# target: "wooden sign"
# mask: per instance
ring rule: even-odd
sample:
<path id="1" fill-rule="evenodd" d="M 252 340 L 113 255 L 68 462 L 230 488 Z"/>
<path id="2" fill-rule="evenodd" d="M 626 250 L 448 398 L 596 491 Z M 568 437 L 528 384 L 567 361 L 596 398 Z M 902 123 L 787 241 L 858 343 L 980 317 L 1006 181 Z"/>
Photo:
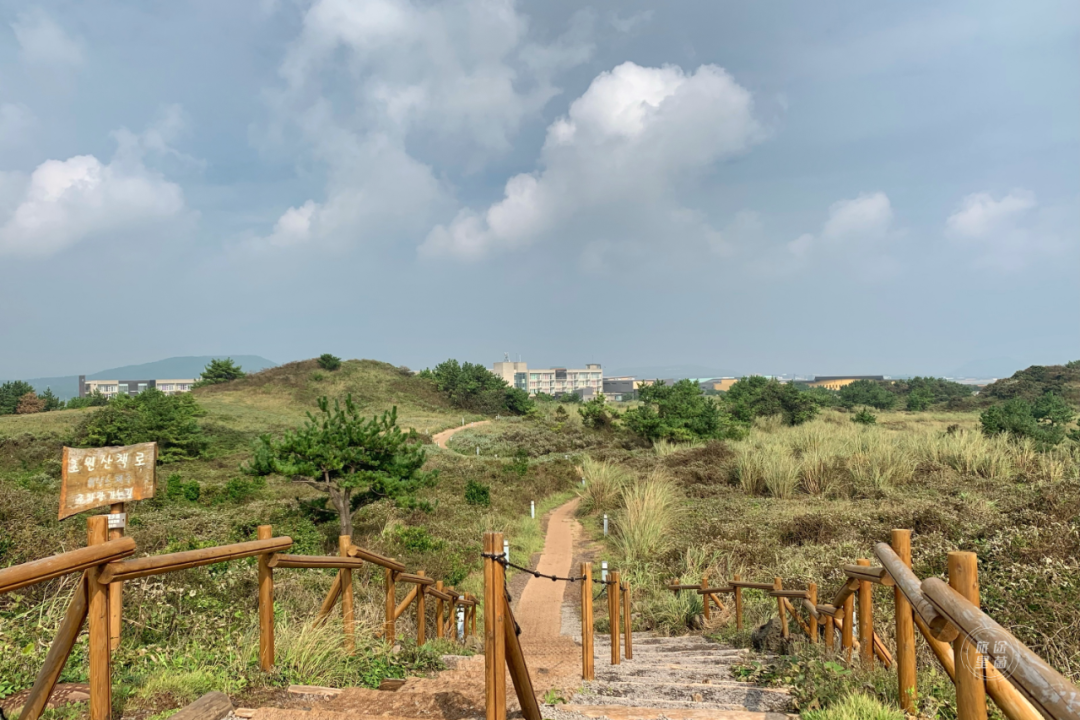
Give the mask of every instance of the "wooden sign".
<path id="1" fill-rule="evenodd" d="M 130 446 L 81 449 L 64 447 L 59 520 L 93 508 L 131 501 L 152 498 L 155 490 L 156 443 L 144 443 Z"/>

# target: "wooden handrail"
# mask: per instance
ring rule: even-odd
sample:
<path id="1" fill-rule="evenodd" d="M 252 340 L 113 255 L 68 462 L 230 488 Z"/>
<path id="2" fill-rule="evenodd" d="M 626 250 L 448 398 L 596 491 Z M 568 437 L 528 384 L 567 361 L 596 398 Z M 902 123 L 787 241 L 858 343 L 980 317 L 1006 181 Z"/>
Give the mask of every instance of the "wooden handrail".
<path id="1" fill-rule="evenodd" d="M 269 568 L 346 568 L 355 569 L 362 568 L 366 561 L 358 558 L 335 556 L 314 556 L 279 554 L 275 553 L 268 562 Z"/>
<path id="2" fill-rule="evenodd" d="M 380 566 L 398 573 L 405 572 L 406 568 L 403 564 L 395 560 L 366 550 L 357 546 L 353 545 L 349 549 L 348 554 L 353 557 L 358 557 L 366 561 Z"/>
<path id="3" fill-rule="evenodd" d="M 875 547 L 875 554 L 915 611 L 927 625 L 933 638 L 949 643 L 957 637 L 958 631 L 944 616 L 940 615 L 923 593 L 920 579 L 905 565 L 888 544 L 879 542 Z"/>
<path id="4" fill-rule="evenodd" d="M 735 588 L 728 586 L 729 587 L 711 588 L 700 588 L 697 590 L 697 594 L 704 595 L 710 594 L 727 593 L 734 593 Z"/>
<path id="5" fill-rule="evenodd" d="M 439 590 L 430 588 L 425 591 L 429 595 L 443 601 L 451 602 L 452 598 L 449 594 Z"/>
<path id="6" fill-rule="evenodd" d="M 108 563 L 101 572 L 99 582 L 106 584 L 159 574 L 258 555 L 276 552 L 292 546 L 292 540 L 288 537 L 279 537 L 266 540 L 257 540 L 227 545 Z"/>
<path id="7" fill-rule="evenodd" d="M 699 590 L 702 585 L 677 584 L 670 584 L 665 587 L 670 590 L 678 592 L 678 591 L 689 590 Z"/>
<path id="8" fill-rule="evenodd" d="M 136 550 L 136 543 L 130 536 L 96 545 L 92 545 L 0 570 L 0 594 L 12 591 L 71 573 L 83 571 L 90 567 L 118 560 L 132 555 Z"/>
<path id="9" fill-rule="evenodd" d="M 773 583 L 759 583 L 734 580 L 729 583 L 731 587 L 736 588 L 766 590 L 770 591 L 774 589 Z"/>
<path id="10" fill-rule="evenodd" d="M 401 602 L 396 607 L 394 613 L 394 619 L 396 620 L 401 616 L 416 597 L 421 586 L 416 584 L 405 596 Z"/>
<path id="11" fill-rule="evenodd" d="M 923 593 L 936 609 L 963 632 L 970 643 L 977 646 L 979 652 L 992 658 L 995 669 L 1008 668 L 1007 677 L 1044 716 L 1055 718 L 1080 718 L 1080 690 L 986 614 L 939 578 L 928 578 L 922 582 Z"/>
<path id="12" fill-rule="evenodd" d="M 855 565 L 844 565 L 842 569 L 847 577 L 854 579 L 870 582 L 886 586 L 891 586 L 894 584 L 890 575 L 884 567 L 874 567 Z"/>
<path id="13" fill-rule="evenodd" d="M 783 589 L 779 590 L 773 590 L 768 593 L 771 597 L 782 598 L 788 598 L 805 599 L 809 596 L 806 590 L 788 589 Z"/>
<path id="14" fill-rule="evenodd" d="M 859 580 L 854 578 L 849 578 L 834 597 L 830 604 L 838 609 L 838 613 L 842 611 L 843 606 L 846 599 L 857 591 Z M 840 617 L 838 615 L 834 617 Z"/>
<path id="15" fill-rule="evenodd" d="M 396 580 L 402 582 L 411 583 L 417 585 L 434 585 L 436 581 L 434 579 L 420 575 L 408 573 L 400 572 L 397 575 Z"/>

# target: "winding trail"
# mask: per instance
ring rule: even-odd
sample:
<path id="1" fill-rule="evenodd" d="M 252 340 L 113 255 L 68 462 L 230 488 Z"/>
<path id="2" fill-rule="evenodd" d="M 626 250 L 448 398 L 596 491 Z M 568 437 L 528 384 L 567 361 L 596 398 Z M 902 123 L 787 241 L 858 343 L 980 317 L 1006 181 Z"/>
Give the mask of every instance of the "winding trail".
<path id="1" fill-rule="evenodd" d="M 491 420 L 482 420 L 451 428 L 440 432 L 434 435 L 432 439 L 435 445 L 440 448 L 447 449 L 447 444 L 451 437 L 455 434 L 466 429 L 490 424 Z"/>

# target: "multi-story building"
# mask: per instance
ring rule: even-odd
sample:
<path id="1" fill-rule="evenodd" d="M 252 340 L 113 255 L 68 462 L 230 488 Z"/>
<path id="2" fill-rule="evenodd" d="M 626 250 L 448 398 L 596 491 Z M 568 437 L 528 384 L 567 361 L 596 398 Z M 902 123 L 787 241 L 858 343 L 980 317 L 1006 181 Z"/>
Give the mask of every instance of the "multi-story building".
<path id="1" fill-rule="evenodd" d="M 505 361 L 493 363 L 493 373 L 504 379 L 511 386 L 527 391 L 531 396 L 540 393 L 558 396 L 570 392 L 575 392 L 584 397 L 590 397 L 602 391 L 603 383 L 602 369 L 600 364 L 588 364 L 582 369 L 555 368 L 541 369 L 529 369 L 526 363 Z"/>
<path id="2" fill-rule="evenodd" d="M 848 375 L 846 376 L 815 376 L 814 380 L 807 385 L 811 387 L 822 387 L 836 391 L 847 385 L 851 384 L 859 380 L 865 380 L 882 381 L 886 379 L 883 375 L 868 375 L 864 376 L 856 375 Z"/>
<path id="3" fill-rule="evenodd" d="M 84 397 L 97 391 L 109 399 L 119 394 L 137 395 L 149 388 L 155 388 L 169 395 L 190 391 L 197 379 L 160 379 L 138 380 L 86 380 L 85 375 L 79 375 L 79 397 Z"/>

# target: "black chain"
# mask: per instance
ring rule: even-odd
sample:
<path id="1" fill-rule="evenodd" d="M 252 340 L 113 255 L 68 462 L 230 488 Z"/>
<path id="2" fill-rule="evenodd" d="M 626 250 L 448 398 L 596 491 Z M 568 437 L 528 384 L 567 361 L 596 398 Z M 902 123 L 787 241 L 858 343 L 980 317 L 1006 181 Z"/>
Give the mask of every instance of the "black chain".
<path id="1" fill-rule="evenodd" d="M 540 573 L 527 567 L 523 567 L 519 565 L 509 562 L 503 554 L 484 553 L 482 552 L 480 556 L 494 560 L 505 567 L 510 567 L 532 575 L 534 578 L 547 578 L 554 582 L 559 580 L 571 582 L 571 583 L 584 580 L 586 576 L 578 576 L 562 577 Z"/>

